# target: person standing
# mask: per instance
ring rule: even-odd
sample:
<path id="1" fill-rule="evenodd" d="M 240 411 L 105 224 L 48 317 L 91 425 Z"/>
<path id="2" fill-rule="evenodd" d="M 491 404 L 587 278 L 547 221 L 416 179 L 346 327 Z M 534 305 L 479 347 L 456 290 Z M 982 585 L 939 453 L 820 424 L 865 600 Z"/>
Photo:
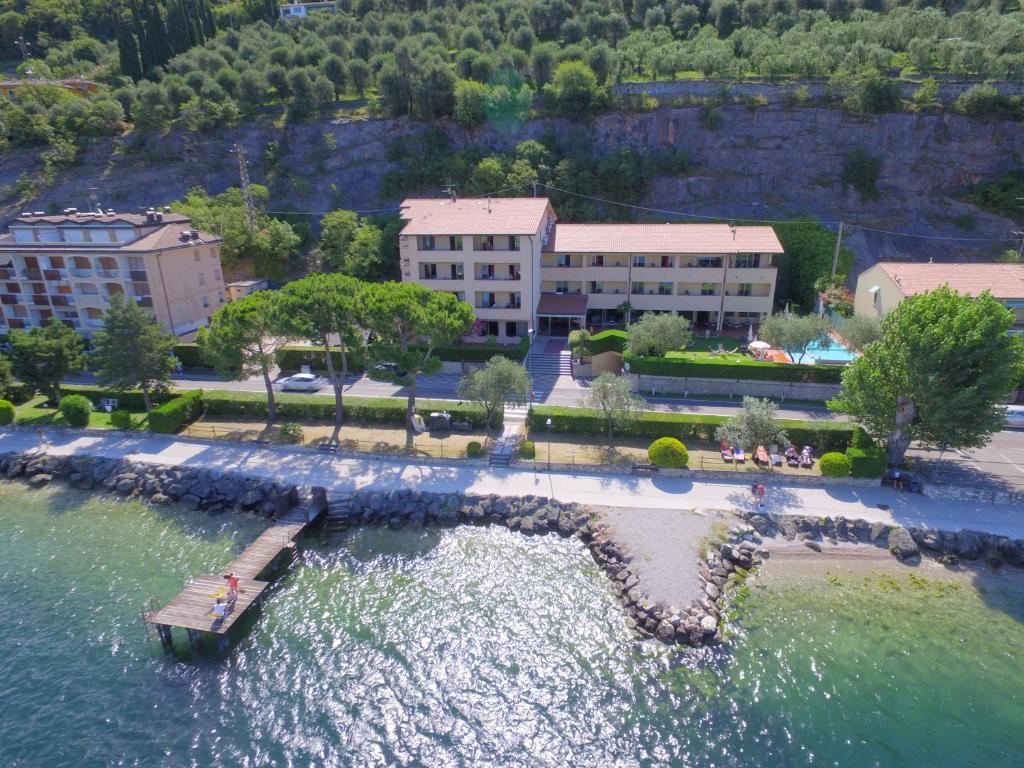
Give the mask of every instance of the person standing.
<path id="1" fill-rule="evenodd" d="M 765 503 L 766 487 L 764 484 L 758 483 L 756 486 L 756 497 L 760 507 L 764 509 Z"/>

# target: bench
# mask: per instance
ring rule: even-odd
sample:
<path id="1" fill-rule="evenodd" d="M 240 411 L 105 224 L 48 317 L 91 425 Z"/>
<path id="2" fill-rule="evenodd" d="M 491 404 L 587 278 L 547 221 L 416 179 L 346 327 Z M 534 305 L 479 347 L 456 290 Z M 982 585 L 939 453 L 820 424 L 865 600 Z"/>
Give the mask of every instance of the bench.
<path id="1" fill-rule="evenodd" d="M 658 473 L 659 469 L 656 465 L 650 464 L 635 464 L 632 468 L 632 473 L 636 475 L 640 475 L 649 476 Z"/>
<path id="2" fill-rule="evenodd" d="M 317 451 L 323 453 L 337 453 L 341 446 L 337 443 L 329 442 L 327 443 L 321 443 L 317 445 Z"/>

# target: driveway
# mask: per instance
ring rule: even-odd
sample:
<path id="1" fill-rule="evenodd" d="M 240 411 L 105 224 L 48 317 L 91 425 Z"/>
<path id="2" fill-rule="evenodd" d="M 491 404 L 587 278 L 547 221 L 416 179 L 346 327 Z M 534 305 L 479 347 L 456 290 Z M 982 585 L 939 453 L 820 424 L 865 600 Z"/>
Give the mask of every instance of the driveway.
<path id="1" fill-rule="evenodd" d="M 982 448 L 968 451 L 945 451 L 940 459 L 938 450 L 911 449 L 908 453 L 918 464 L 925 478 L 931 477 L 931 473 L 935 472 L 933 483 L 1024 489 L 1024 430 L 1007 430 L 995 434 L 989 444 Z"/>

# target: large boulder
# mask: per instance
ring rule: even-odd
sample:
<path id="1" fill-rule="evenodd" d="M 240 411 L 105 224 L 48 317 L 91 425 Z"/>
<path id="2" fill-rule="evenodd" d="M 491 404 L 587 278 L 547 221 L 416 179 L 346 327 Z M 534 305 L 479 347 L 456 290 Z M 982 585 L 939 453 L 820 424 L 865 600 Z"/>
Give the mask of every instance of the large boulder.
<path id="1" fill-rule="evenodd" d="M 976 531 L 963 529 L 956 533 L 956 552 L 963 558 L 972 560 L 977 558 L 981 552 L 983 547 L 983 534 Z"/>
<path id="2" fill-rule="evenodd" d="M 890 552 L 901 561 L 905 561 L 919 556 L 920 552 L 917 544 L 914 540 L 909 531 L 901 527 L 895 527 L 889 533 L 887 542 L 887 546 Z"/>
<path id="3" fill-rule="evenodd" d="M 662 620 L 657 625 L 655 631 L 655 635 L 657 639 L 664 643 L 669 644 L 675 643 L 675 636 L 676 632 L 675 628 L 671 622 L 667 620 Z"/>

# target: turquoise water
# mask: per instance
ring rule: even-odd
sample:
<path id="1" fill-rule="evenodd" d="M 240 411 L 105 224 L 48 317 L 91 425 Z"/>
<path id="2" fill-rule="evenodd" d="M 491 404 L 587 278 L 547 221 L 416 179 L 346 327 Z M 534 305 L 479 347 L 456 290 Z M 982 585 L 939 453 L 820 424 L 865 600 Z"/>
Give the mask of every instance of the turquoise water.
<path id="1" fill-rule="evenodd" d="M 833 340 L 829 347 L 822 347 L 820 343 L 816 341 L 811 343 L 807 348 L 802 362 L 811 363 L 819 362 L 840 363 L 844 364 L 855 360 L 859 355 L 847 347 L 841 342 Z"/>
<path id="2" fill-rule="evenodd" d="M 0 484 L 0 728 L 0 765 L 337 766 L 795 766 L 1014 766 L 1024 751 L 1024 612 L 1013 580 L 992 582 L 985 590 L 874 576 L 822 577 L 753 587 L 737 609 L 743 623 L 732 652 L 703 658 L 634 640 L 602 574 L 579 543 L 550 537 L 529 538 L 497 528 L 357 532 L 329 543 L 310 538 L 228 659 L 192 658 L 183 644 L 170 656 L 146 641 L 138 614 L 143 599 L 169 599 L 191 574 L 213 571 L 261 530 L 262 522 L 245 516 L 196 513 L 95 498 L 64 490 L 30 491 Z"/>

